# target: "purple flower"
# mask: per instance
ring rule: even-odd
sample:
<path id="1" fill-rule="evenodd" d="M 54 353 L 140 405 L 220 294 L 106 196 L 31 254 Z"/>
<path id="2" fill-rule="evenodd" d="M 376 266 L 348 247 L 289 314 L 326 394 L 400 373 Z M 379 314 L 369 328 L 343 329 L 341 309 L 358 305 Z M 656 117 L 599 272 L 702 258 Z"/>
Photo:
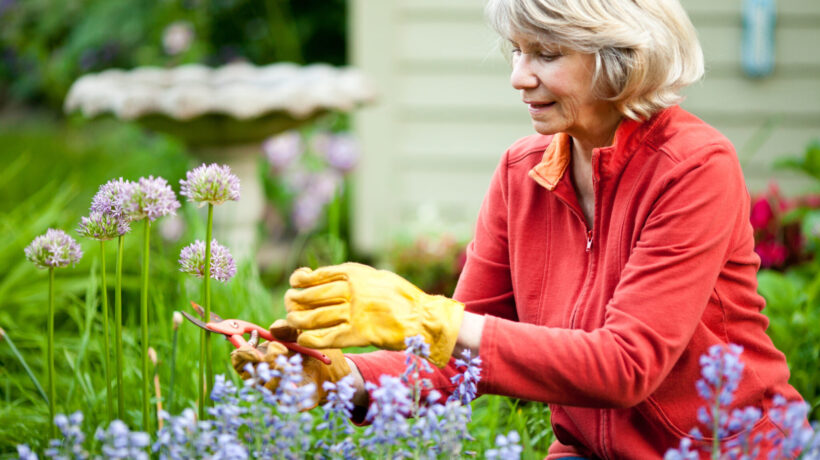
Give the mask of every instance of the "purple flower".
<path id="1" fill-rule="evenodd" d="M 731 403 L 742 376 L 744 365 L 740 359 L 740 355 L 743 351 L 742 347 L 734 344 L 729 344 L 728 347 L 723 345 L 712 345 L 707 354 L 700 357 L 701 371 L 702 378 L 696 382 L 696 388 L 701 397 L 707 402 L 708 406 L 698 408 L 698 420 L 703 424 L 712 428 L 714 438 L 723 438 L 730 435 L 729 418 L 727 408 Z"/>
<path id="2" fill-rule="evenodd" d="M 385 447 L 399 446 L 403 439 L 409 438 L 410 428 L 406 418 L 413 406 L 410 390 L 397 377 L 382 375 L 379 380 L 379 387 L 369 382 L 364 383 L 371 396 L 371 403 L 366 418 L 372 424 L 365 430 L 365 439 L 361 443 L 369 452 L 380 451 Z"/>
<path id="3" fill-rule="evenodd" d="M 95 438 L 102 443 L 101 451 L 105 459 L 149 459 L 147 449 L 150 444 L 150 438 L 147 433 L 141 432 L 131 432 L 125 423 L 119 420 L 115 420 L 110 423 L 108 430 L 97 429 Z"/>
<path id="4" fill-rule="evenodd" d="M 82 217 L 77 230 L 82 236 L 102 241 L 111 239 L 126 234 L 130 229 L 130 224 L 127 220 L 114 217 L 114 216 L 97 211 L 92 211 L 89 217 Z"/>
<path id="5" fill-rule="evenodd" d="M 778 395 L 774 398 L 774 407 L 769 410 L 769 418 L 782 429 L 786 437 L 775 441 L 776 448 L 769 455 L 769 459 L 795 458 L 797 454 L 803 451 L 803 458 L 820 458 L 820 441 L 817 440 L 818 436 L 812 428 L 805 423 L 810 406 L 803 401 L 788 403 L 782 396 Z"/>
<path id="6" fill-rule="evenodd" d="M 160 459 L 180 460 L 194 458 L 204 458 L 209 456 L 209 442 L 214 436 L 211 430 L 211 425 L 209 421 L 197 422 L 196 415 L 193 409 L 187 408 L 178 416 L 172 417 L 165 411 L 160 412 L 160 416 L 166 423 L 157 433 L 157 440 L 152 447 L 152 451 L 157 453 Z"/>
<path id="7" fill-rule="evenodd" d="M 218 243 L 214 238 L 211 243 L 210 274 L 211 278 L 224 282 L 226 282 L 236 274 L 236 267 L 235 262 L 228 249 Z M 200 278 L 204 277 L 205 267 L 205 243 L 199 239 L 182 249 L 179 260 L 180 266 L 180 271 L 194 275 Z"/>
<path id="8" fill-rule="evenodd" d="M 199 202 L 200 206 L 207 202 L 216 206 L 229 200 L 236 201 L 240 199 L 240 187 L 239 180 L 236 175 L 232 174 L 229 166 L 213 163 L 207 166 L 203 164 L 186 174 L 186 180 L 180 180 L 181 188 L 180 194 L 188 197 L 189 201 Z"/>
<path id="9" fill-rule="evenodd" d="M 323 142 L 317 142 L 317 146 L 324 156 L 329 165 L 336 170 L 345 173 L 349 172 L 356 166 L 360 153 L 359 145 L 354 136 L 348 133 L 341 133 L 326 136 Z"/>
<path id="10" fill-rule="evenodd" d="M 324 382 L 323 388 L 327 393 L 327 401 L 323 406 L 322 422 L 316 426 L 316 430 L 329 430 L 330 436 L 322 436 L 314 446 L 318 449 L 324 449 L 333 458 L 339 457 L 348 458 L 352 457 L 356 447 L 350 437 L 355 433 L 349 421 L 353 408 L 352 398 L 355 392 L 352 375 L 348 375 L 337 382 Z M 341 435 L 343 439 L 337 439 Z"/>
<path id="11" fill-rule="evenodd" d="M 130 220 L 140 220 L 146 218 L 153 221 L 160 217 L 170 214 L 175 214 L 175 212 L 180 206 L 173 191 L 164 178 L 150 176 L 147 178 L 141 177 L 135 187 L 127 187 L 123 196 L 123 207 L 124 211 Z"/>
<path id="12" fill-rule="evenodd" d="M 63 440 L 53 439 L 49 441 L 49 447 L 45 452 L 45 457 L 58 458 L 71 458 L 79 460 L 88 458 L 88 454 L 83 448 L 85 437 L 81 427 L 83 419 L 83 412 L 77 411 L 68 418 L 63 414 L 57 414 L 54 419 L 55 423 L 63 436 Z"/>
<path id="13" fill-rule="evenodd" d="M 99 190 L 92 199 L 91 212 L 98 212 L 119 219 L 127 220 L 126 211 L 124 205 L 125 196 L 130 196 L 137 185 L 132 182 L 123 180 L 121 177 L 117 179 L 108 181 L 105 185 L 100 186 Z"/>
<path id="14" fill-rule="evenodd" d="M 276 368 L 272 372 L 272 377 L 280 379 L 275 395 L 277 401 L 279 406 L 279 411 L 285 414 L 291 414 L 312 408 L 315 404 L 316 387 L 314 383 L 310 382 L 305 384 L 302 369 L 302 356 L 299 354 L 295 354 L 291 357 L 287 358 L 283 355 L 278 356 L 276 360 Z"/>
<path id="15" fill-rule="evenodd" d="M 520 437 L 515 430 L 509 432 L 507 436 L 500 434 L 496 437 L 495 444 L 496 448 L 487 450 L 484 456 L 488 459 L 502 459 L 506 460 L 511 459 L 519 459 L 523 448 L 520 445 Z"/>
<path id="16" fill-rule="evenodd" d="M 19 460 L 38 460 L 38 456 L 33 452 L 27 444 L 23 444 L 17 446 Z"/>
<path id="17" fill-rule="evenodd" d="M 680 442 L 679 449 L 671 449 L 666 452 L 664 456 L 664 460 L 697 460 L 700 458 L 697 450 L 691 450 L 692 441 L 693 440 L 687 437 L 683 437 Z"/>
<path id="18" fill-rule="evenodd" d="M 481 370 L 481 358 L 477 356 L 471 359 L 471 353 L 469 349 L 465 349 L 462 353 L 462 358 L 456 360 L 455 364 L 457 368 L 461 373 L 455 375 L 451 378 L 451 382 L 456 385 L 456 389 L 452 394 L 449 399 L 458 401 L 467 407 L 469 407 L 470 402 L 476 398 L 477 392 L 477 384 L 481 378 L 480 374 Z"/>
<path id="19" fill-rule="evenodd" d="M 292 219 L 298 233 L 306 233 L 314 229 L 320 220 L 325 203 L 312 194 L 303 194 L 297 197 L 293 205 L 292 214 Z"/>
<path id="20" fill-rule="evenodd" d="M 283 171 L 297 158 L 304 152 L 304 148 L 301 136 L 297 131 L 289 131 L 279 135 L 269 138 L 262 145 L 263 151 L 268 161 L 275 171 Z"/>
<path id="21" fill-rule="evenodd" d="M 27 259 L 33 263 L 36 267 L 44 269 L 58 267 L 63 267 L 76 264 L 82 256 L 82 251 L 78 243 L 63 231 L 55 229 L 48 229 L 45 235 L 38 236 L 32 242 L 24 251 Z"/>

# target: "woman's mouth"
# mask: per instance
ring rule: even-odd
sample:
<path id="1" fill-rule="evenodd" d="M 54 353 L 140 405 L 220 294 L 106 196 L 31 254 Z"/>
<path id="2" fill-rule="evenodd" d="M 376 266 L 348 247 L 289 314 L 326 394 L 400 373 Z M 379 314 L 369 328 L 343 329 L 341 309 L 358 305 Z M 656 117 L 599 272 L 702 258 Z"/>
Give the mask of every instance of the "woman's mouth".
<path id="1" fill-rule="evenodd" d="M 555 105 L 555 101 L 551 102 L 527 102 L 529 109 L 530 113 L 537 113 L 546 110 Z"/>

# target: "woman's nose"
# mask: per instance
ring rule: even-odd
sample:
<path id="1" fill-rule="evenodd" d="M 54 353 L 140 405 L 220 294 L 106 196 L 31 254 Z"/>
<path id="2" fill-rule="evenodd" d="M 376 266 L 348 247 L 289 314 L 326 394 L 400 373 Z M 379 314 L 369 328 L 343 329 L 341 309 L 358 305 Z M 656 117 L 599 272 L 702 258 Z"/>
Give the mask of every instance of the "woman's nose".
<path id="1" fill-rule="evenodd" d="M 510 79 L 512 87 L 518 90 L 527 89 L 532 89 L 538 85 L 538 79 L 532 68 L 530 57 L 525 54 L 522 54 L 513 58 L 511 75 Z"/>

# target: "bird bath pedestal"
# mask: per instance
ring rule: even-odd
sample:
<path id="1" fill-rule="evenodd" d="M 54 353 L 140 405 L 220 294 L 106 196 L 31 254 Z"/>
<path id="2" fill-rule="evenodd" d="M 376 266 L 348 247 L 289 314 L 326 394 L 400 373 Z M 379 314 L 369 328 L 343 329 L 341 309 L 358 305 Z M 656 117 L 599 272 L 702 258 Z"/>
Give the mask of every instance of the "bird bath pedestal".
<path id="1" fill-rule="evenodd" d="M 257 234 L 264 210 L 264 197 L 258 167 L 262 141 L 268 137 L 310 122 L 322 114 L 332 111 L 349 111 L 373 99 L 373 90 L 361 73 L 351 68 L 335 68 L 321 64 L 305 66 L 283 63 L 259 67 L 244 63 L 236 63 L 217 68 L 210 68 L 199 65 L 187 65 L 168 69 L 149 67 L 137 68 L 129 71 L 113 70 L 83 76 L 72 85 L 65 102 L 66 112 L 79 111 L 88 117 L 110 114 L 120 119 L 136 121 L 151 130 L 168 133 L 184 141 L 192 155 L 203 163 L 227 164 L 240 179 L 240 201 L 221 204 L 214 215 L 214 236 L 229 247 L 236 258 L 241 259 L 254 256 L 258 244 Z"/>

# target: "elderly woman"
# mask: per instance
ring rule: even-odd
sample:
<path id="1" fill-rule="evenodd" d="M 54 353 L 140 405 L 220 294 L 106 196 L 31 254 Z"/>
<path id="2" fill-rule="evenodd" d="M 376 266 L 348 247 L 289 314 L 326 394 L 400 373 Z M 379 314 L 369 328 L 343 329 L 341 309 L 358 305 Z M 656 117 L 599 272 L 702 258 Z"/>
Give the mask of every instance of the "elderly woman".
<path id="1" fill-rule="evenodd" d="M 660 458 L 694 427 L 712 433 L 697 421 L 699 358 L 713 345 L 739 344 L 745 369 L 733 403 L 736 407 L 756 406 L 765 412 L 777 393 L 793 401 L 801 398 L 789 384 L 787 362 L 765 333 L 764 300 L 755 292 L 758 265 L 749 218 L 749 198 L 735 151 L 729 141 L 712 127 L 677 106 L 680 90 L 703 76 L 703 58 L 694 28 L 677 0 L 490 0 L 486 12 L 493 26 L 508 43 L 512 62 L 511 85 L 519 92 L 537 133 L 517 141 L 502 156 L 481 208 L 465 266 L 453 299 L 427 295 L 395 274 L 356 264 L 297 270 L 291 277 L 292 288 L 286 296 L 288 326 L 301 330 L 299 344 L 320 348 L 370 345 L 393 350 L 403 349 L 405 337 L 421 334 L 431 346 L 431 360 L 440 367 L 432 380 L 437 390 L 448 393 L 454 368 L 449 358 L 467 348 L 481 357 L 483 366 L 479 391 L 550 403 L 556 440 L 547 458 Z M 368 404 L 363 382 L 404 371 L 404 359 L 398 352 L 380 351 L 335 358 L 333 366 L 316 366 L 310 375 L 317 380 L 335 380 L 352 371 L 357 380 L 356 405 Z M 778 431 L 766 416 L 753 427 L 754 434 Z M 238 350 L 234 357 L 238 368 L 248 354 Z"/>

